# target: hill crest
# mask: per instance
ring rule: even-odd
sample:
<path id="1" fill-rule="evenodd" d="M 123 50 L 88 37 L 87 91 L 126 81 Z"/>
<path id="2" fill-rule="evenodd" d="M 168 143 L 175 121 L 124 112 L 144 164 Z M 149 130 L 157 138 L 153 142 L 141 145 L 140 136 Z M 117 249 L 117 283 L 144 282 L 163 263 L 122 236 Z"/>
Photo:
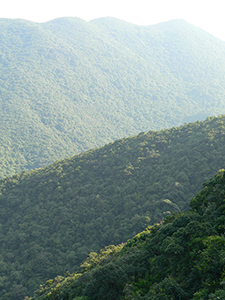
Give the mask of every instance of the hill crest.
<path id="1" fill-rule="evenodd" d="M 181 124 L 225 112 L 224 98 L 225 90 L 224 73 L 225 63 L 225 44 L 187 23 L 179 20 L 151 26 L 138 26 L 114 19 L 105 18 L 88 22 L 74 18 L 63 18 L 44 23 L 34 23 L 23 20 L 0 20 L 0 49 L 1 63 L 0 86 L 1 151 L 0 166 L 0 178 L 23 171 L 42 167 L 58 159 L 68 157 L 86 150 L 98 147 L 124 136 L 130 136 L 142 131 L 157 130 Z M 180 23 L 184 24 L 190 34 L 184 38 Z M 173 28 L 169 35 L 168 28 Z"/>
<path id="2" fill-rule="evenodd" d="M 14 288 L 10 278 L 14 278 L 17 285 L 22 285 L 24 290 L 33 291 L 34 287 L 49 278 L 53 278 L 57 275 L 63 274 L 67 271 L 72 272 L 90 252 L 96 252 L 104 246 L 124 242 L 148 226 L 157 222 L 162 222 L 167 215 L 187 209 L 190 201 L 201 188 L 202 183 L 210 178 L 225 165 L 225 151 L 224 147 L 225 137 L 225 115 L 215 118 L 208 118 L 204 121 L 191 123 L 180 127 L 157 131 L 143 132 L 136 136 L 117 140 L 100 148 L 91 150 L 64 160 L 60 160 L 44 168 L 18 174 L 0 181 L 0 217 L 1 221 L 0 234 L 0 254 L 3 258 L 1 266 L 8 293 L 12 293 Z"/>

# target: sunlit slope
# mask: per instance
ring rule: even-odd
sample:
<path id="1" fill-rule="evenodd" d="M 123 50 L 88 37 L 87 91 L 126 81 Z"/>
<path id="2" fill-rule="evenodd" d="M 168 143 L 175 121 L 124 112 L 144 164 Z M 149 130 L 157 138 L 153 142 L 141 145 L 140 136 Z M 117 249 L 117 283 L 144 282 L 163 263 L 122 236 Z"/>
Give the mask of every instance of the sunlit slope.
<path id="1" fill-rule="evenodd" d="M 97 251 L 102 247 L 111 244 L 118 244 L 127 240 L 150 224 L 161 221 L 168 215 L 188 208 L 189 202 L 200 189 L 203 182 L 211 177 L 225 165 L 225 115 L 218 118 L 209 118 L 205 121 L 187 124 L 180 127 L 158 131 L 152 131 L 128 138 L 121 139 L 97 149 L 60 161 L 41 169 L 12 176 L 0 181 L 0 218 L 1 222 L 0 233 L 0 245 L 2 286 L 0 286 L 0 297 L 7 292 L 11 295 L 18 285 L 25 291 L 32 292 L 44 281 L 57 275 L 62 275 L 67 271 L 73 272 L 81 261 L 92 251 Z"/>
<path id="2" fill-rule="evenodd" d="M 191 202 L 191 211 L 175 214 L 171 217 L 165 219 L 163 223 L 151 226 L 131 239 L 125 244 L 117 246 L 111 245 L 102 249 L 98 255 L 92 252 L 82 264 L 79 273 L 69 274 L 50 279 L 38 289 L 32 299 L 41 300 L 75 299 L 90 300 L 94 299 L 109 300 L 135 299 L 144 300 L 164 300 L 173 299 L 186 300 L 209 299 L 225 299 L 224 280 L 224 269 L 225 265 L 224 256 L 225 239 L 223 234 L 224 230 L 224 204 L 225 182 L 224 170 L 220 170 L 214 178 L 204 184 L 202 189 Z"/>
<path id="3" fill-rule="evenodd" d="M 0 19 L 0 152 L 0 176 L 2 177 L 28 169 L 33 169 L 44 166 L 60 158 L 64 158 L 88 149 L 97 147 L 121 137 L 136 134 L 141 131 L 155 130 L 173 126 L 225 112 L 224 94 L 225 43 L 185 21 L 177 20 L 147 27 L 130 24 L 116 19 L 106 18 L 94 20 L 88 23 L 78 18 L 63 18 L 40 24 L 22 20 Z"/>

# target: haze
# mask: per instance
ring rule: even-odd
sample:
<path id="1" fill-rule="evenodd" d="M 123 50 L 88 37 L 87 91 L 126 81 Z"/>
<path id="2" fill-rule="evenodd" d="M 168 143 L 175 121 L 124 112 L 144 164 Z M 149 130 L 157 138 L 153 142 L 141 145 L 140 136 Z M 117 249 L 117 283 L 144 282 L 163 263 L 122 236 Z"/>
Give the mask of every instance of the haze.
<path id="1" fill-rule="evenodd" d="M 8 0 L 1 4 L 0 18 L 19 18 L 37 22 L 44 22 L 61 17 L 78 17 L 87 21 L 98 18 L 109 16 L 124 20 L 139 25 L 150 25 L 174 19 L 183 19 L 205 30 L 220 39 L 225 40 L 225 19 L 223 15 L 223 1 L 219 0 L 210 1 L 194 0 L 183 1 L 177 0 L 136 0 L 132 1 L 126 0 L 78 0 L 66 0 L 57 2 L 52 0 Z"/>

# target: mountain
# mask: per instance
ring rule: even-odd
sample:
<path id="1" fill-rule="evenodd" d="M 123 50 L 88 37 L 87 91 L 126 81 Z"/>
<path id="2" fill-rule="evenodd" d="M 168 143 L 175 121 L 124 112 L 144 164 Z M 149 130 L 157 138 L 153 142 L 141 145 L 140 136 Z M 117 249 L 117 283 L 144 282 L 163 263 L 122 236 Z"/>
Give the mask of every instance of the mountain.
<path id="1" fill-rule="evenodd" d="M 23 20 L 0 19 L 0 153 L 0 174 L 1 178 L 26 170 L 34 169 L 45 166 L 61 158 L 65 158 L 92 148 L 98 147 L 124 136 L 130 136 L 143 131 L 156 130 L 180 125 L 186 122 L 202 120 L 209 116 L 225 113 L 225 105 L 224 101 L 225 91 L 224 71 L 225 65 L 225 43 L 202 30 L 182 20 L 175 20 L 152 26 L 138 26 L 111 18 L 103 18 L 88 22 L 75 18 L 61 18 L 45 23 L 35 23 Z"/>
<path id="2" fill-rule="evenodd" d="M 202 183 L 216 174 L 225 164 L 225 115 L 218 117 L 212 117 L 205 120 L 191 123 L 179 127 L 157 131 L 151 131 L 127 138 L 121 139 L 97 149 L 88 151 L 70 158 L 56 162 L 44 168 L 19 174 L 0 180 L 0 218 L 1 222 L 0 233 L 0 274 L 1 278 L 0 293 L 1 299 L 23 299 L 25 295 L 30 294 L 44 281 L 67 272 L 74 272 L 90 252 L 97 252 L 105 246 L 112 244 L 116 245 L 124 242 L 148 226 L 157 223 L 162 223 L 166 216 L 188 209 L 189 202 L 201 188 Z"/>
<path id="3" fill-rule="evenodd" d="M 80 273 L 71 274 L 64 277 L 59 276 L 54 279 L 49 279 L 35 294 L 32 300 L 56 300 L 60 299 L 67 300 L 71 299 L 88 300 L 98 299 L 105 300 L 123 299 L 150 300 L 173 300 L 225 299 L 224 280 L 224 270 L 225 266 L 224 253 L 225 242 L 224 233 L 225 220 L 224 213 L 225 173 L 222 169 L 214 178 L 204 184 L 203 188 L 191 202 L 191 211 L 184 213 L 178 213 L 166 218 L 164 222 L 148 228 L 131 239 L 124 245 L 116 246 L 112 245 L 101 250 L 100 254 L 90 253 L 89 257 L 81 264 Z"/>

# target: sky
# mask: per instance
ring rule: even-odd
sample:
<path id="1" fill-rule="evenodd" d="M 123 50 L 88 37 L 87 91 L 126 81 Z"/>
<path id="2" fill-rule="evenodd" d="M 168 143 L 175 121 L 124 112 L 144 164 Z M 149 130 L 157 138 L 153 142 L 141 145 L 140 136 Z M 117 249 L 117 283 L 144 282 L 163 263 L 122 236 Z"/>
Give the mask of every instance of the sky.
<path id="1" fill-rule="evenodd" d="M 24 19 L 40 23 L 49 21 L 56 18 L 65 17 L 78 17 L 87 21 L 102 17 L 113 17 L 124 20 L 131 23 L 139 25 L 151 25 L 174 19 L 183 19 L 196 26 L 201 28 L 224 41 L 225 41 L 225 33 L 224 0 L 155 0 L 5 0 L 1 0 L 0 18 Z"/>

